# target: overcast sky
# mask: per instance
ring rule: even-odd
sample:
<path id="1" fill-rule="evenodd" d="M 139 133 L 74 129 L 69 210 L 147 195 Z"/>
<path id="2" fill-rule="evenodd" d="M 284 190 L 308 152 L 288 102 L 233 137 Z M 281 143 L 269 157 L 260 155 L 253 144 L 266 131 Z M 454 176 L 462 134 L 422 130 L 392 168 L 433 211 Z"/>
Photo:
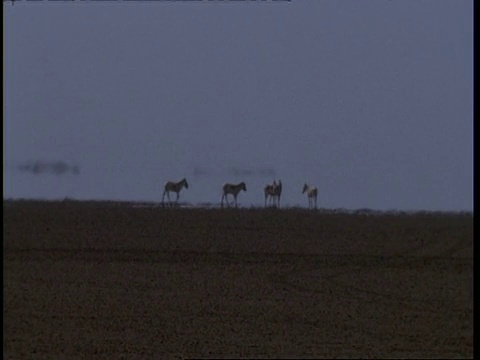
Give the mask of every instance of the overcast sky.
<path id="1" fill-rule="evenodd" d="M 289 2 L 238 2 L 230 1 L 170 2 L 26 2 L 4 3 L 4 198 L 161 200 L 164 181 L 187 178 L 190 188 L 181 192 L 181 201 L 219 203 L 222 183 L 246 181 L 248 192 L 238 195 L 241 206 L 263 205 L 263 186 L 275 179 L 282 179 L 284 205 L 307 205 L 307 199 L 301 192 L 304 182 L 318 186 L 320 207 L 416 210 L 473 210 L 473 0 L 293 0 Z M 49 163 L 59 161 L 78 166 L 80 174 L 31 173 L 18 167 L 37 160 Z"/>

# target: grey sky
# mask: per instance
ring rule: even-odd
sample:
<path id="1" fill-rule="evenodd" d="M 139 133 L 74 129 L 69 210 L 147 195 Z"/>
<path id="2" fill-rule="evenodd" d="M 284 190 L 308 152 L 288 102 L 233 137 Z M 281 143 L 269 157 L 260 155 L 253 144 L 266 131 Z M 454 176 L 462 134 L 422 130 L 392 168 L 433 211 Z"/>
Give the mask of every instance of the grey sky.
<path id="1" fill-rule="evenodd" d="M 4 3 L 4 122 L 5 136 L 4 197 L 161 200 L 163 182 L 187 177 L 191 188 L 181 193 L 182 201 L 219 203 L 222 183 L 246 181 L 248 191 L 238 196 L 242 206 L 263 204 L 262 186 L 276 178 L 282 178 L 285 204 L 307 204 L 301 190 L 304 181 L 319 187 L 319 206 L 327 207 L 419 210 L 473 210 L 473 1 L 458 0 L 364 0 L 294 0 L 290 2 L 129 2 L 111 3 L 26 2 Z M 64 161 L 79 164 L 81 175 L 34 175 L 17 171 L 18 164 L 31 160 Z M 236 175 L 234 169 L 250 169 L 252 174 Z"/>

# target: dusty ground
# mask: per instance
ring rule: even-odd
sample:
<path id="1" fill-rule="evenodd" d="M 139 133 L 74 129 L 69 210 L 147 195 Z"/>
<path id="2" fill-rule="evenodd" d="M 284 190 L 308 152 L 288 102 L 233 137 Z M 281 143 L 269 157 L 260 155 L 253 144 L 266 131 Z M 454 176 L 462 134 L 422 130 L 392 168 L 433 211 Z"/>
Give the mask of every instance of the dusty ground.
<path id="1" fill-rule="evenodd" d="M 416 358 L 473 358 L 473 218 L 471 214 L 456 215 L 430 214 L 373 216 L 319 213 L 300 210 L 227 209 L 223 210 L 140 208 L 112 203 L 78 202 L 4 202 L 4 355 L 7 359 L 102 358 L 237 357 L 276 358 L 286 357 L 319 358 L 349 357 Z"/>

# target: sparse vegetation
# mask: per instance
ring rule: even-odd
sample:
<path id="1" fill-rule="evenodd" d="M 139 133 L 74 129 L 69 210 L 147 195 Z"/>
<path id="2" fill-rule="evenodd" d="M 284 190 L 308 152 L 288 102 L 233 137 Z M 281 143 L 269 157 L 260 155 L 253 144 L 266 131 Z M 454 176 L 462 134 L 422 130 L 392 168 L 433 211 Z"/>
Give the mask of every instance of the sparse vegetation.
<path id="1" fill-rule="evenodd" d="M 348 212 L 321 210 L 260 208 L 232 209 L 141 206 L 111 202 L 56 202 L 4 201 L 4 356 L 8 358 L 141 357 L 253 357 L 260 358 L 297 357 L 331 358 L 336 357 L 373 357 L 430 358 L 473 357 L 473 217 L 471 213 L 373 213 L 364 210 Z"/>

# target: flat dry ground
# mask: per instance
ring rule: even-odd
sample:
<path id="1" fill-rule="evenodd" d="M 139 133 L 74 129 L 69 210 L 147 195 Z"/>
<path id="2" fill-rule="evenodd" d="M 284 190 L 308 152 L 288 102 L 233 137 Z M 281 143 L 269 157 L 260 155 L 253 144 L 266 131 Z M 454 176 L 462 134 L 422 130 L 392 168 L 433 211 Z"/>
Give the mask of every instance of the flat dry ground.
<path id="1" fill-rule="evenodd" d="M 86 202 L 48 202 L 4 201 L 4 354 L 7 359 L 102 358 L 239 357 L 274 358 L 288 357 L 317 358 L 351 357 L 414 358 L 473 358 L 473 215 L 430 214 L 370 216 L 311 212 L 303 210 L 248 209 L 244 210 L 136 208 L 126 204 Z"/>

